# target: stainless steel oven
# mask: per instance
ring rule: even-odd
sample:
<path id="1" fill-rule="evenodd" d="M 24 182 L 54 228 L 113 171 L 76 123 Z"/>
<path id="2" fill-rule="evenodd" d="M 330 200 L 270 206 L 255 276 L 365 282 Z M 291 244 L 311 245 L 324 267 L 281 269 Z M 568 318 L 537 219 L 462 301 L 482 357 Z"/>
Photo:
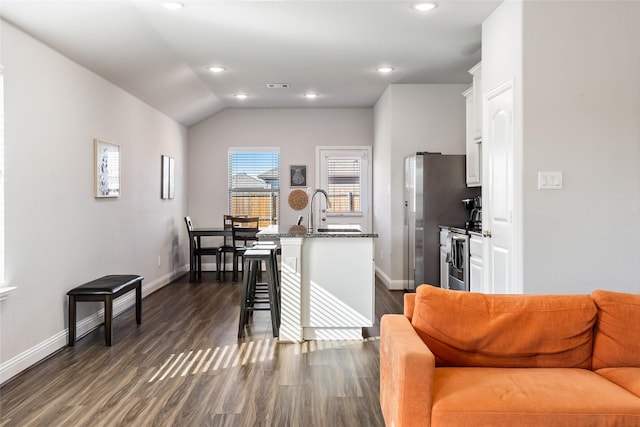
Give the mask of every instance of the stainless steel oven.
<path id="1" fill-rule="evenodd" d="M 470 290 L 469 279 L 469 236 L 463 229 L 458 232 L 452 227 L 451 236 L 451 247 L 449 259 L 449 289 L 455 290 L 468 291 Z"/>

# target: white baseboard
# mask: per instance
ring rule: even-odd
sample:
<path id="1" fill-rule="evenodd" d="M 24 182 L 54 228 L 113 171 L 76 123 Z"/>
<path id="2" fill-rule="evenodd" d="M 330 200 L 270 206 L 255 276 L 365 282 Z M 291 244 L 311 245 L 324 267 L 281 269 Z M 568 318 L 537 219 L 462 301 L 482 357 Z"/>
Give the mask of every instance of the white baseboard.
<path id="1" fill-rule="evenodd" d="M 380 269 L 376 265 L 375 273 L 378 278 L 385 286 L 389 290 L 404 290 L 404 280 L 393 280 Z"/>
<path id="2" fill-rule="evenodd" d="M 4 385 L 5 382 L 14 377 L 23 371 L 64 347 L 68 345 L 68 329 L 65 329 L 1 364 L 0 365 L 0 385 Z M 165 275 L 149 283 L 143 283 L 142 290 L 142 294 L 143 298 L 170 283 L 176 278 L 188 271 L 188 266 L 185 266 L 171 273 Z M 76 326 L 76 337 L 80 337 L 104 323 L 104 308 L 85 318 L 77 321 Z M 113 306 L 113 313 L 114 317 L 135 305 L 135 293 L 131 292 L 116 299 Z"/>
<path id="3" fill-rule="evenodd" d="M 203 261 L 202 266 L 202 270 L 206 272 L 215 272 L 217 267 L 216 263 L 204 263 Z M 226 263 L 226 271 L 232 271 L 232 264 L 230 263 Z"/>
<path id="4" fill-rule="evenodd" d="M 213 272 L 217 271 L 217 265 L 214 263 L 202 263 L 202 268 L 204 272 Z M 231 272 L 233 271 L 233 267 L 232 262 L 227 262 L 225 267 L 225 271 L 227 272 Z M 240 261 L 238 267 L 240 272 L 241 272 L 243 267 L 241 262 Z M 262 268 L 264 272 L 265 266 L 263 264 Z M 187 267 L 187 272 L 188 270 L 188 265 Z"/>

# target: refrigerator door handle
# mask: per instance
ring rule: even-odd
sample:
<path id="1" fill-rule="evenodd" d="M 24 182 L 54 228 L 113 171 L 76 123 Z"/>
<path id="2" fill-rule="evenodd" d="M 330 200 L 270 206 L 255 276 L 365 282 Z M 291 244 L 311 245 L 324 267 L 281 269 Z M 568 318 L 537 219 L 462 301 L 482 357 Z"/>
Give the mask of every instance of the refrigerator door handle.
<path id="1" fill-rule="evenodd" d="M 408 201 L 404 201 L 404 225 L 408 225 Z"/>

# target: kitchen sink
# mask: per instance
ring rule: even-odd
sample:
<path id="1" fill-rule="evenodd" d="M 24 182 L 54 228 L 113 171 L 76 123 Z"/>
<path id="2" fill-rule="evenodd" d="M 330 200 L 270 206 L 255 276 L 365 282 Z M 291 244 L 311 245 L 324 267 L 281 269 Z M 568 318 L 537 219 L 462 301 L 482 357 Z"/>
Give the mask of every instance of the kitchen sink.
<path id="1" fill-rule="evenodd" d="M 352 227 L 332 227 L 318 228 L 317 231 L 319 233 L 360 233 L 362 232 L 360 228 L 356 226 Z"/>

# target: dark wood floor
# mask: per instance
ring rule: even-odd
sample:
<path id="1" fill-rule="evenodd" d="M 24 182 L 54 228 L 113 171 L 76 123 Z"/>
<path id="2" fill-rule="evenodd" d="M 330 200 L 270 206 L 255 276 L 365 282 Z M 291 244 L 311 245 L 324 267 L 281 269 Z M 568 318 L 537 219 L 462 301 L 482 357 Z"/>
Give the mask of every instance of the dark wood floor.
<path id="1" fill-rule="evenodd" d="M 278 343 L 272 336 L 268 312 L 256 312 L 248 336 L 240 340 L 236 337 L 240 297 L 239 286 L 230 282 L 216 283 L 213 273 L 205 273 L 203 282 L 191 284 L 186 276 L 143 299 L 143 325 L 136 326 L 134 309 L 130 309 L 114 319 L 114 346 L 104 346 L 104 328 L 100 327 L 79 340 L 74 347 L 68 347 L 7 383 L 0 390 L 0 426 L 321 426 L 384 426 L 379 404 L 379 319 L 382 314 L 402 311 L 402 291 L 388 292 L 381 283 L 376 283 L 376 324 L 364 331 L 366 339 L 362 341 L 322 341 L 293 344 Z"/>

